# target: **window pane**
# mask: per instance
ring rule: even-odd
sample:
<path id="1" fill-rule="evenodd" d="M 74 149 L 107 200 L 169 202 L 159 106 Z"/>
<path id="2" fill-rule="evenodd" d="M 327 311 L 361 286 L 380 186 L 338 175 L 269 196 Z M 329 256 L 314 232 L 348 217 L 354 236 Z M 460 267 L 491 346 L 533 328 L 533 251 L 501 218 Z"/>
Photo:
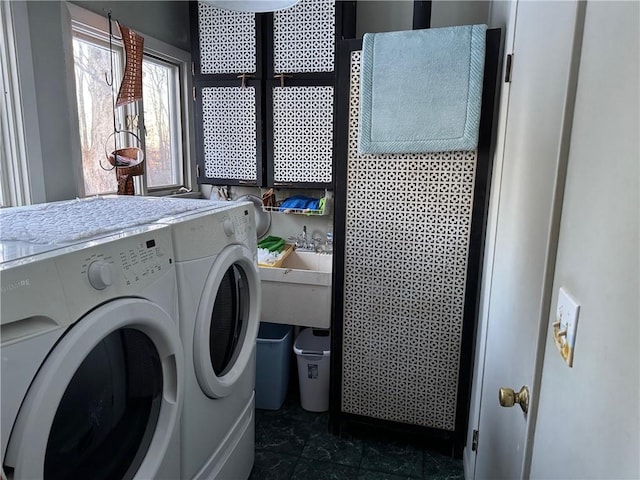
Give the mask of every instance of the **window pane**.
<path id="1" fill-rule="evenodd" d="M 178 66 L 145 59 L 143 63 L 143 97 L 144 111 L 146 163 L 147 186 L 150 188 L 182 184 L 180 119 L 176 101 Z"/>
<path id="2" fill-rule="evenodd" d="M 106 171 L 100 166 L 100 162 L 107 168 L 112 168 L 105 156 L 105 143 L 113 131 L 113 112 L 111 87 L 106 83 L 105 74 L 111 70 L 109 49 L 74 37 L 73 41 L 77 99 L 82 155 L 83 176 L 86 195 L 115 192 L 117 188 L 116 175 L 115 171 Z M 115 52 L 114 64 L 121 62 L 119 52 Z M 119 82 L 119 76 L 117 70 L 114 74 L 114 81 Z M 114 146 L 106 146 L 109 152 L 113 150 Z"/>

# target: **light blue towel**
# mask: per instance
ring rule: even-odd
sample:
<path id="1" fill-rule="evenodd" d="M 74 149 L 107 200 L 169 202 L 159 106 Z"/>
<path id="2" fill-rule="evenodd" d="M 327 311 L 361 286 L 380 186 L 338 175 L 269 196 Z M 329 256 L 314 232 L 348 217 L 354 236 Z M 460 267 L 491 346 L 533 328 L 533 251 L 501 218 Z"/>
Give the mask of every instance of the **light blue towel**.
<path id="1" fill-rule="evenodd" d="M 477 146 L 484 66 L 486 25 L 465 26 L 383 33 L 365 34 L 363 39 L 359 144 L 359 153 L 413 153 L 474 150 Z"/>

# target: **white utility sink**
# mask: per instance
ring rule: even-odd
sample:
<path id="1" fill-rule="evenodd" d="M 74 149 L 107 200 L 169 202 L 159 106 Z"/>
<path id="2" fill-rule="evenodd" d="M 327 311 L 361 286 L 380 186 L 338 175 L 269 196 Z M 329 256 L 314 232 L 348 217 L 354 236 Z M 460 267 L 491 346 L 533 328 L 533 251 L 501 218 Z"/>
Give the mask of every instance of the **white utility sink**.
<path id="1" fill-rule="evenodd" d="M 282 268 L 324 272 L 332 273 L 332 268 L 333 256 L 329 254 L 295 250 L 285 258 L 282 264 Z"/>
<path id="2" fill-rule="evenodd" d="M 280 267 L 259 267 L 262 286 L 262 312 L 261 321 L 275 323 L 321 328 L 329 328 L 331 315 L 331 293 L 333 256 L 329 254 L 294 250 L 285 258 Z"/>

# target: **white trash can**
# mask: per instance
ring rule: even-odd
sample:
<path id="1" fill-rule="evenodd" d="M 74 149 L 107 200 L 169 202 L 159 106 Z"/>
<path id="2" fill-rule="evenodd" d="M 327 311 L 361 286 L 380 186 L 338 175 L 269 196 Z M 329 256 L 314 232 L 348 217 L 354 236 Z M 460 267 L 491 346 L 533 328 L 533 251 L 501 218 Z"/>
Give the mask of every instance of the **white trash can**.
<path id="1" fill-rule="evenodd" d="M 323 412 L 329 409 L 330 361 L 330 338 L 328 330 L 315 330 L 311 328 L 306 328 L 300 332 L 294 343 L 294 351 L 297 357 L 298 373 L 301 405 L 304 410 L 315 412 Z"/>

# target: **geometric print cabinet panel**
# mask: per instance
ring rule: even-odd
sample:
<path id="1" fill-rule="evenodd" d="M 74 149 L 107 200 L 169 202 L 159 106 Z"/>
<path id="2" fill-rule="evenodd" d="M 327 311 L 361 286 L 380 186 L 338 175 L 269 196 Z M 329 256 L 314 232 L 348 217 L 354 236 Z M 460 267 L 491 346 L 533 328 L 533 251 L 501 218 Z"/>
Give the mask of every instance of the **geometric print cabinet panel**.
<path id="1" fill-rule="evenodd" d="M 231 11 L 220 9 L 198 2 L 198 22 L 199 30 L 198 34 L 200 55 L 200 74 L 209 74 L 256 73 L 257 66 L 256 55 L 256 31 L 255 14 Z"/>
<path id="2" fill-rule="evenodd" d="M 476 151 L 423 154 L 360 155 L 357 151 L 361 51 L 354 51 L 351 57 L 347 169 L 341 405 L 342 412 L 398 422 L 452 431 L 455 427 L 465 293 L 477 155 Z"/>
<path id="3" fill-rule="evenodd" d="M 213 86 L 215 87 L 203 87 L 201 91 L 202 103 L 202 117 L 204 152 L 204 177 L 209 178 L 256 181 L 257 169 L 256 90 L 254 86 L 240 87 Z"/>
<path id="4" fill-rule="evenodd" d="M 297 73 L 334 72 L 335 32 L 336 8 L 334 0 L 301 0 L 298 4 L 285 10 L 274 13 L 273 28 L 273 67 L 274 73 Z"/>
<path id="5" fill-rule="evenodd" d="M 290 183 L 332 183 L 333 151 L 333 124 L 334 88 L 330 86 L 292 86 L 290 87 L 276 87 L 272 88 L 273 102 L 273 174 L 275 184 Z"/>
<path id="6" fill-rule="evenodd" d="M 200 2 L 192 2 L 190 14 L 198 19 L 191 33 L 195 55 L 194 70 L 197 117 L 198 182 L 230 185 L 285 186 L 293 188 L 329 188 L 333 181 L 334 147 L 335 55 L 336 35 L 355 22 L 355 14 L 348 13 L 356 7 L 338 4 L 333 0 L 301 0 L 292 7 L 271 13 L 245 13 L 222 10 Z"/>

